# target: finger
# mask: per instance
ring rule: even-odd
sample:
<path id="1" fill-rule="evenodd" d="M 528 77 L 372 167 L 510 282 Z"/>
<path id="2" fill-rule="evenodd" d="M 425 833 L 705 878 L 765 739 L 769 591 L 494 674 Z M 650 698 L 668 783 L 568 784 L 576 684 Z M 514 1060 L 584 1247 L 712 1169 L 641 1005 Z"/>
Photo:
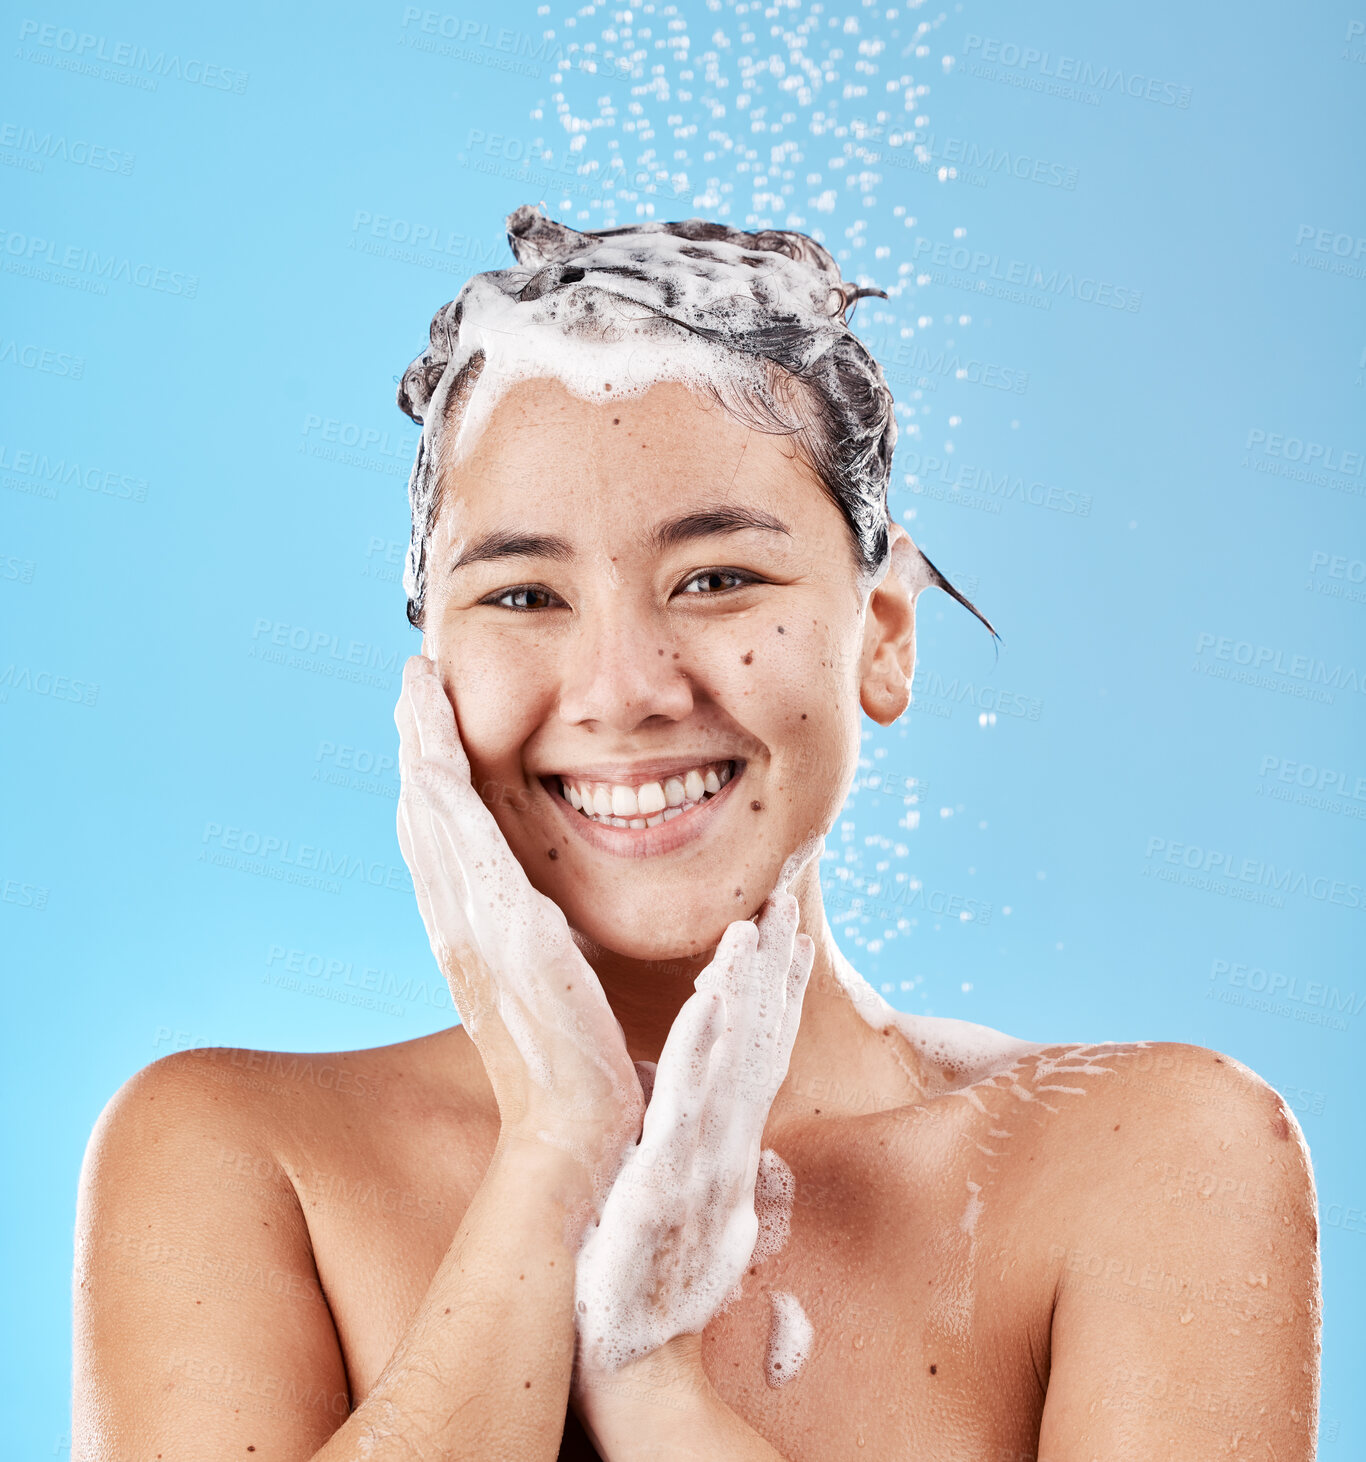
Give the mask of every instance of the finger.
<path id="1" fill-rule="evenodd" d="M 803 998 L 814 961 L 815 945 L 808 935 L 794 935 L 795 901 L 776 900 L 765 912 L 760 924 L 761 950 L 756 952 L 749 975 L 749 988 L 733 1010 L 730 1026 L 714 1057 L 703 1142 L 709 1148 L 717 1145 L 710 1135 L 730 1122 L 737 1136 L 757 1137 L 786 1074 L 799 1023 Z"/>
<path id="2" fill-rule="evenodd" d="M 642 1098 L 647 1108 L 653 1090 L 657 1066 L 656 1062 L 635 1060 L 633 1063 L 641 1089 Z"/>
<path id="3" fill-rule="evenodd" d="M 697 991 L 685 1002 L 674 1021 L 657 1063 L 650 1101 L 645 1113 L 640 1146 L 656 1154 L 692 1150 L 703 1107 L 703 1100 L 712 1050 L 724 1029 L 725 1011 L 723 998 L 717 991 Z"/>
<path id="4" fill-rule="evenodd" d="M 775 889 L 764 905 L 758 924 L 759 937 L 758 950 L 761 957 L 769 960 L 782 971 L 786 971 L 799 920 L 799 910 L 797 898 L 788 891 Z"/>
<path id="5" fill-rule="evenodd" d="M 431 821 L 433 917 L 452 943 L 467 944 L 479 951 L 494 974 L 471 976 L 471 998 L 492 1000 L 500 1008 L 519 1048 L 526 1044 L 511 1024 L 519 1018 L 509 999 L 557 1026 L 615 1086 L 620 1086 L 615 1056 L 625 1056 L 625 1039 L 593 969 L 574 943 L 564 911 L 532 887 L 492 816 L 465 783 L 453 789 L 453 806 L 446 807 L 436 798 L 425 809 Z M 425 761 L 419 766 L 419 782 L 430 773 L 448 781 L 451 774 Z M 537 1068 L 545 1078 L 549 1071 L 543 1064 Z M 634 1099 L 634 1088 L 622 1094 Z"/>
<path id="6" fill-rule="evenodd" d="M 470 776 L 469 761 L 459 737 L 454 709 L 433 664 L 424 657 L 412 657 L 420 663 L 409 673 L 405 667 L 405 688 L 416 719 L 422 758 L 452 764 L 459 775 L 468 781 Z"/>
<path id="7" fill-rule="evenodd" d="M 769 1105 L 786 1077 L 792 1051 L 799 1028 L 804 998 L 814 963 L 815 943 L 809 935 L 797 934 L 793 942 L 791 954 L 782 978 L 783 995 L 781 1012 L 776 1022 L 766 1023 L 762 1030 L 762 1041 L 754 1044 L 762 1047 L 762 1065 L 756 1064 L 755 1078 L 767 1084 Z"/>
<path id="8" fill-rule="evenodd" d="M 766 903 L 759 921 L 759 941 L 752 978 L 755 986 L 753 1006 L 761 1030 L 774 1033 L 782 1022 L 787 1000 L 787 988 L 800 912 L 797 899 L 790 892 L 775 889 Z"/>
<path id="9" fill-rule="evenodd" d="M 786 995 L 789 1009 L 795 1005 L 799 1010 L 814 965 L 815 943 L 810 935 L 803 933 L 796 935 L 792 960 L 787 976 Z"/>
<path id="10" fill-rule="evenodd" d="M 696 978 L 694 984 L 696 990 L 713 989 L 736 998 L 742 993 L 742 973 L 751 960 L 758 945 L 759 931 L 750 920 L 737 920 L 728 925 L 718 943 L 712 959 Z"/>
<path id="11" fill-rule="evenodd" d="M 445 828 L 449 835 L 456 865 L 469 875 L 479 874 L 486 885 L 492 878 L 499 880 L 503 898 L 507 898 L 510 884 L 517 881 L 510 864 L 515 860 L 491 812 L 478 796 L 468 779 L 448 762 L 424 757 L 409 766 L 409 780 L 415 800 L 431 811 L 435 825 Z"/>
<path id="12" fill-rule="evenodd" d="M 420 742 L 415 712 L 408 691 L 410 676 L 416 672 L 414 665 L 423 657 L 411 656 L 405 664 L 401 689 L 394 710 L 394 719 L 400 736 L 400 769 L 402 773 L 404 759 L 416 760 L 420 754 Z"/>
<path id="13" fill-rule="evenodd" d="M 469 943 L 468 928 L 458 907 L 450 908 L 451 899 L 433 879 L 437 858 L 434 852 L 434 839 L 428 809 L 401 801 L 399 813 L 400 846 L 413 878 L 414 893 L 433 953 L 442 971 L 449 980 L 455 967 L 454 949 Z"/>
<path id="14" fill-rule="evenodd" d="M 784 1078 L 799 1027 L 805 994 L 814 964 L 815 944 L 810 935 L 797 934 L 792 960 L 788 972 L 786 986 L 786 999 L 779 1045 L 782 1059 L 782 1074 Z"/>
<path id="15" fill-rule="evenodd" d="M 766 1087 L 774 1048 L 783 1017 L 785 982 L 798 913 L 795 898 L 786 893 L 777 893 L 764 903 L 753 938 L 734 961 L 722 965 L 722 977 L 730 1020 L 726 1040 L 726 1064 L 735 1080 L 759 1091 Z"/>
<path id="16" fill-rule="evenodd" d="M 475 1003 L 471 997 L 465 972 L 457 958 L 448 927 L 437 912 L 426 871 L 430 864 L 419 851 L 413 831 L 413 820 L 426 816 L 425 809 L 414 809 L 401 799 L 398 814 L 398 824 L 400 848 L 412 875 L 415 896 L 432 952 L 441 973 L 446 980 L 461 1023 L 473 1036 L 475 1024 Z"/>

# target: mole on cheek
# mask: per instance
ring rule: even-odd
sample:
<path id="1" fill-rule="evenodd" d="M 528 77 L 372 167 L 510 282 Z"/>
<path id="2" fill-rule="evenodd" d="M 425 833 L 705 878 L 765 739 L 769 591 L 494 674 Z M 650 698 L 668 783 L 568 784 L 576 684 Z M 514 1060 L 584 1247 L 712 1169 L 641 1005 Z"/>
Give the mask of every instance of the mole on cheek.
<path id="1" fill-rule="evenodd" d="M 750 806 L 753 811 L 758 812 L 762 810 L 762 803 L 758 800 L 752 800 Z"/>
<path id="2" fill-rule="evenodd" d="M 547 855 L 549 859 L 554 860 L 558 859 L 558 850 L 552 847 L 547 850 Z"/>
<path id="3" fill-rule="evenodd" d="M 743 663 L 747 665 L 751 664 L 753 660 L 753 651 L 751 650 L 741 657 Z"/>

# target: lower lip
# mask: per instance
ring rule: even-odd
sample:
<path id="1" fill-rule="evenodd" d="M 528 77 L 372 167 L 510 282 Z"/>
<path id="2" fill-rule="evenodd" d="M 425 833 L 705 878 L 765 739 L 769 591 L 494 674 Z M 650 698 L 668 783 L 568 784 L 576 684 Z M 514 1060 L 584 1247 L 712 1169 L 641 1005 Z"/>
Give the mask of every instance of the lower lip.
<path id="1" fill-rule="evenodd" d="M 617 856 L 636 858 L 666 854 L 706 834 L 715 820 L 718 808 L 743 776 L 746 765 L 739 763 L 735 772 L 720 790 L 684 814 L 653 827 L 637 829 L 617 827 L 593 821 L 574 808 L 562 795 L 547 788 L 547 793 L 568 825 L 592 847 Z"/>

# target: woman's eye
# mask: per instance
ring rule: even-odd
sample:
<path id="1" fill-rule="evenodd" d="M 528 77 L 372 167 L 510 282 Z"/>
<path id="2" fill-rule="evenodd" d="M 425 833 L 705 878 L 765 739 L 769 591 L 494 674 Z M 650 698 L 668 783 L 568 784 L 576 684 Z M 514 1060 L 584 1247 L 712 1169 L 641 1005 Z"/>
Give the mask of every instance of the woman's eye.
<path id="1" fill-rule="evenodd" d="M 680 592 L 700 594 L 704 596 L 720 592 L 746 584 L 757 582 L 754 576 L 738 571 L 727 569 L 709 569 L 696 574 L 682 586 Z"/>
<path id="2" fill-rule="evenodd" d="M 502 591 L 481 602 L 486 604 L 499 606 L 517 610 L 533 610 L 548 607 L 553 597 L 549 591 L 537 586 L 521 586 Z"/>

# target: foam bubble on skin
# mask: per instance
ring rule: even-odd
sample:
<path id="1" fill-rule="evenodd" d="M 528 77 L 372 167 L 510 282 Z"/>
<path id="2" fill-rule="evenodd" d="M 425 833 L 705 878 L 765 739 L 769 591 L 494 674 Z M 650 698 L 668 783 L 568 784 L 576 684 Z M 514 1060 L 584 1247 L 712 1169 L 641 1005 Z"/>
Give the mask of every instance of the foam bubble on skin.
<path id="1" fill-rule="evenodd" d="M 732 922 L 673 1024 L 659 1060 L 638 1146 L 629 1149 L 595 1226 L 589 1229 L 576 1260 L 576 1319 L 583 1363 L 594 1370 L 615 1371 L 680 1334 L 699 1333 L 721 1309 L 754 1254 L 759 1237 L 756 1195 L 763 1129 L 776 1092 L 785 1077 L 814 953 L 811 941 L 797 937 L 798 903 L 790 894 L 776 893 L 755 924 Z M 766 1192 L 783 1189 L 781 1158 L 767 1163 Z"/>
<path id="2" fill-rule="evenodd" d="M 784 862 L 777 881 L 776 888 L 785 892 L 790 891 L 791 885 L 813 858 L 818 858 L 824 843 L 824 836 L 819 833 L 813 833 L 791 853 Z M 878 574 L 877 583 L 882 575 Z"/>
<path id="3" fill-rule="evenodd" d="M 949 1018 L 914 1015 L 898 1011 L 861 976 L 836 945 L 831 946 L 833 972 L 858 1014 L 875 1030 L 893 1026 L 926 1058 L 946 1073 L 955 1088 L 966 1088 L 1028 1054 L 1042 1051 L 1044 1046 L 1016 1038 L 978 1024 Z"/>
<path id="4" fill-rule="evenodd" d="M 765 1369 L 766 1380 L 771 1387 L 778 1388 L 794 1378 L 801 1370 L 810 1354 L 814 1332 L 812 1325 L 797 1297 L 786 1291 L 772 1291 L 770 1295 L 771 1307 L 771 1321 Z"/>
<path id="5" fill-rule="evenodd" d="M 977 1222 L 985 1205 L 980 1196 L 983 1187 L 968 1179 L 966 1185 L 969 1192 L 969 1199 L 960 1222 L 960 1229 L 971 1237 L 974 1235 Z"/>
<path id="6" fill-rule="evenodd" d="M 1084 1097 L 1088 1088 L 1050 1080 L 1059 1073 L 1094 1077 L 1115 1075 L 1116 1063 L 1142 1050 L 1149 1042 L 1105 1043 L 1043 1043 L 1026 1041 L 974 1023 L 943 1017 L 922 1016 L 897 1011 L 867 982 L 838 948 L 832 945 L 832 962 L 835 975 L 859 1015 L 874 1029 L 895 1028 L 947 1081 L 946 1090 L 968 1101 L 982 1116 L 992 1118 L 993 1111 L 982 1098 L 991 1089 L 1006 1090 L 1017 1100 L 1054 1113 L 1060 1110 L 1041 1094 L 1045 1092 Z M 907 1070 L 908 1077 L 918 1084 L 924 1073 Z M 987 1157 L 1000 1155 L 978 1143 Z M 1008 1132 L 992 1130 L 991 1136 L 1009 1136 Z"/>
<path id="7" fill-rule="evenodd" d="M 788 1241 L 796 1187 L 795 1177 L 791 1169 L 772 1148 L 762 1150 L 755 1190 L 755 1201 L 758 1224 L 758 1233 L 752 1260 L 762 1260 L 778 1253 Z"/>
<path id="8" fill-rule="evenodd" d="M 755 1183 L 755 1207 L 758 1229 L 750 1264 L 760 1263 L 782 1251 L 790 1236 L 791 1217 L 796 1191 L 796 1181 L 791 1169 L 774 1149 L 768 1148 L 761 1151 L 758 1171 Z M 738 1278 L 719 1308 L 718 1313 L 724 1312 L 743 1297 L 743 1280 Z"/>

